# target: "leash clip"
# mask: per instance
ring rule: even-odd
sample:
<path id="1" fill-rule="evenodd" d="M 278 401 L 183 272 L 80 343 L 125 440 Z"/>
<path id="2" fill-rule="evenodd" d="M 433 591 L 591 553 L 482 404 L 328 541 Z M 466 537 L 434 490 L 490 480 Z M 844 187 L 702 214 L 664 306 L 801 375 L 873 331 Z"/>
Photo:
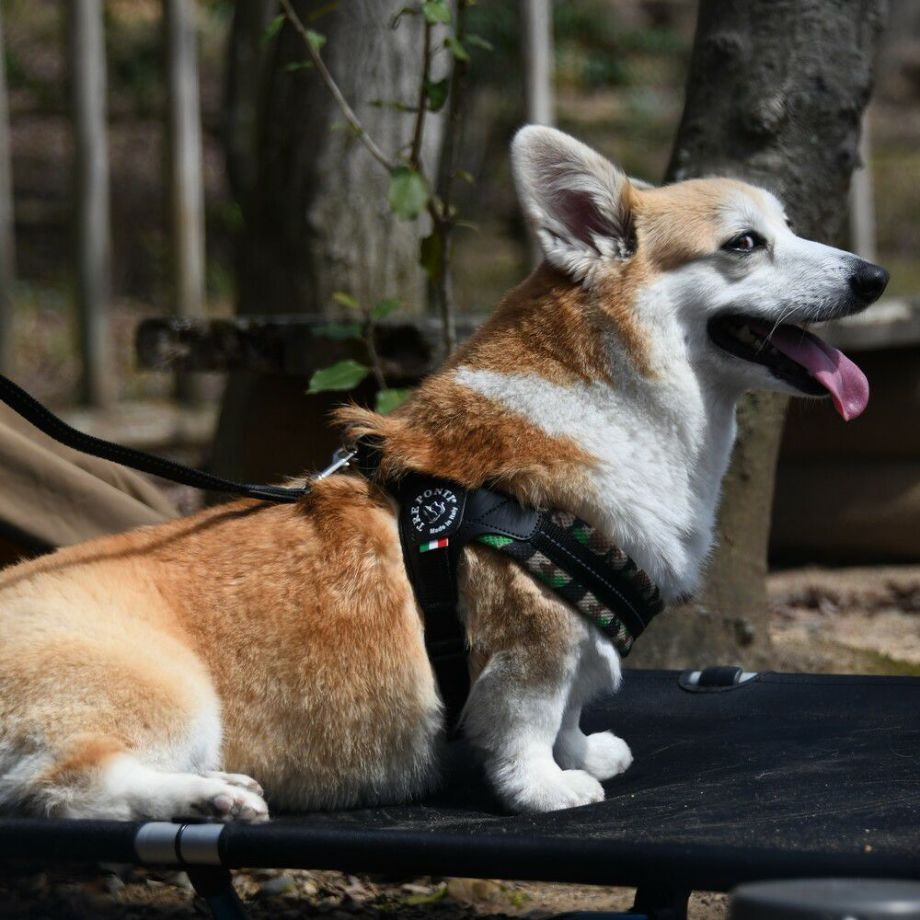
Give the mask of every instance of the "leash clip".
<path id="1" fill-rule="evenodd" d="M 343 447 L 339 447 L 334 452 L 332 456 L 332 462 L 323 470 L 315 474 L 312 478 L 313 481 L 320 481 L 334 474 L 348 465 L 358 452 L 354 449 Z"/>

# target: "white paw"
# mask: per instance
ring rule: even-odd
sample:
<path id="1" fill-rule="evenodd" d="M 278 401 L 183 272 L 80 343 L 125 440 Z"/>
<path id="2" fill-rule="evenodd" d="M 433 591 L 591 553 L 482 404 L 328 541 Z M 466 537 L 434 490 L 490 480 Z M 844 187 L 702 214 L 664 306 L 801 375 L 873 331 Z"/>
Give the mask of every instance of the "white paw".
<path id="1" fill-rule="evenodd" d="M 626 771 L 633 761 L 633 757 L 627 742 L 608 731 L 587 735 L 583 769 L 600 781 L 609 779 Z"/>
<path id="2" fill-rule="evenodd" d="M 264 791 L 261 785 L 254 779 L 244 774 L 232 773 L 226 773 L 218 771 L 209 771 L 202 774 L 205 777 L 222 781 L 230 785 L 241 787 L 250 791 L 261 797 L 264 796 Z"/>
<path id="3" fill-rule="evenodd" d="M 224 820 L 265 821 L 269 816 L 268 807 L 261 794 L 261 787 L 247 777 L 237 775 L 233 778 L 249 780 L 254 788 L 247 788 L 235 781 L 222 778 L 222 774 L 208 774 L 207 785 L 202 799 L 192 804 L 196 811 Z M 259 793 L 253 790 L 258 787 Z"/>
<path id="4" fill-rule="evenodd" d="M 605 796 L 603 788 L 596 778 L 581 770 L 562 770 L 557 767 L 552 771 L 547 770 L 540 775 L 539 779 L 520 791 L 514 798 L 512 806 L 515 810 L 525 812 L 545 812 L 585 805 L 603 801 Z"/>

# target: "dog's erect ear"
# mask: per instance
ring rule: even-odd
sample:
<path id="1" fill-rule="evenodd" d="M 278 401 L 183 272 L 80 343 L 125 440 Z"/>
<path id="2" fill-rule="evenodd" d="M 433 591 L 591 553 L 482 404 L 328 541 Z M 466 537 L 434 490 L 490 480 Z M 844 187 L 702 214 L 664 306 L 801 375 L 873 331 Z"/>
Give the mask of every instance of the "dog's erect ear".
<path id="1" fill-rule="evenodd" d="M 624 173 L 594 150 L 560 131 L 542 126 L 526 126 L 518 132 L 512 143 L 512 164 L 519 196 L 527 217 L 536 231 L 544 256 L 549 262 L 578 281 L 585 279 L 603 261 L 628 259 L 634 249 L 634 244 L 630 206 L 630 182 Z"/>

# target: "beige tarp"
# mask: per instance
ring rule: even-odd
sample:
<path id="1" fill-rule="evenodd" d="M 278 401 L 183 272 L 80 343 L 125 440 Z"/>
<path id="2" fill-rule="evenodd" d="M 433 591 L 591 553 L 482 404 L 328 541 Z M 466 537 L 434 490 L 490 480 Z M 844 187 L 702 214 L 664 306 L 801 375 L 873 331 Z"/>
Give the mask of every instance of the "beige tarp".
<path id="1" fill-rule="evenodd" d="M 140 475 L 115 464 L 73 451 L 40 432 L 5 406 L 0 405 L 0 545 L 0 556 L 9 556 L 15 549 L 32 551 L 72 544 L 92 537 L 123 531 L 140 525 L 158 522 L 175 516 L 176 512 L 167 498 L 151 483 Z"/>

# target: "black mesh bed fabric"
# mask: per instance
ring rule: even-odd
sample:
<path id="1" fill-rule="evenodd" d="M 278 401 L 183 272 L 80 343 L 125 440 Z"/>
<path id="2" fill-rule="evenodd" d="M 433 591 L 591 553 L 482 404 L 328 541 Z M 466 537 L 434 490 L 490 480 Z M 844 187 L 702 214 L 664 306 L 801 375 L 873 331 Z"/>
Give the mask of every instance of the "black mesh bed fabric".
<path id="1" fill-rule="evenodd" d="M 423 802 L 409 805 L 281 817 L 263 825 L 227 824 L 219 838 L 220 858 L 226 867 L 335 868 L 351 871 L 492 877 L 633 885 L 665 882 L 676 887 L 723 890 L 748 880 L 816 876 L 920 878 L 920 679 L 764 673 L 733 689 L 694 693 L 679 687 L 677 671 L 627 671 L 623 691 L 593 707 L 583 720 L 586 730 L 613 729 L 630 743 L 636 759 L 628 773 L 607 783 L 605 803 L 537 816 L 505 815 L 492 797 L 473 758 L 461 742 L 451 746 L 442 791 Z M 0 820 L 0 857 L 57 861 L 132 861 L 136 822 Z"/>

